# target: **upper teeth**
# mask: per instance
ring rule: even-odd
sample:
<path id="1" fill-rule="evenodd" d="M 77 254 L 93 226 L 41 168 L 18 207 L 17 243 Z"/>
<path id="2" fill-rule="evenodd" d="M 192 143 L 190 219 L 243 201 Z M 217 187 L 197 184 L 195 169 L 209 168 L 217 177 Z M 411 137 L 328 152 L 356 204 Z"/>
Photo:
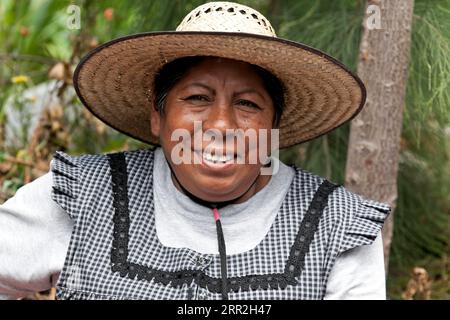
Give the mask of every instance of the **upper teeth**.
<path id="1" fill-rule="evenodd" d="M 203 152 L 203 158 L 208 161 L 212 161 L 216 162 L 220 161 L 221 162 L 225 162 L 230 161 L 234 159 L 234 156 L 232 155 L 212 155 L 212 154 L 207 152 Z"/>

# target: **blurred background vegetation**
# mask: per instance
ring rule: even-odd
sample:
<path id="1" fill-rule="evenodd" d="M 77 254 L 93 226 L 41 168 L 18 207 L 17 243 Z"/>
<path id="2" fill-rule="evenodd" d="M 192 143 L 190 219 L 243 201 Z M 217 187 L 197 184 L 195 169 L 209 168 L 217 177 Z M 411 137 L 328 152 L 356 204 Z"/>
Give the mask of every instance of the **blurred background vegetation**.
<path id="1" fill-rule="evenodd" d="M 0 8 L 0 204 L 12 196 L 18 188 L 48 171 L 51 158 L 55 150 L 63 150 L 72 154 L 97 153 L 144 148 L 148 146 L 108 128 L 84 109 L 74 93 L 71 77 L 73 71 L 82 56 L 98 45 L 114 38 L 133 33 L 162 30 L 174 30 L 185 14 L 206 1 L 192 0 L 151 1 L 1 0 Z M 450 146 L 450 0 L 416 0 L 412 32 L 412 42 L 402 139 L 398 183 L 399 194 L 388 276 L 388 299 L 417 298 L 450 299 Z M 239 2 L 253 7 L 268 17 L 280 37 L 302 42 L 328 53 L 356 70 L 365 0 L 326 1 L 322 0 L 249 0 Z M 347 125 L 326 136 L 281 152 L 282 159 L 340 183 L 344 182 L 349 126 Z M 420 277 L 431 290 L 422 296 L 410 294 L 411 282 Z M 67 25 L 74 13 L 69 6 L 73 4 L 79 6 L 81 17 L 79 29 L 70 29 Z"/>

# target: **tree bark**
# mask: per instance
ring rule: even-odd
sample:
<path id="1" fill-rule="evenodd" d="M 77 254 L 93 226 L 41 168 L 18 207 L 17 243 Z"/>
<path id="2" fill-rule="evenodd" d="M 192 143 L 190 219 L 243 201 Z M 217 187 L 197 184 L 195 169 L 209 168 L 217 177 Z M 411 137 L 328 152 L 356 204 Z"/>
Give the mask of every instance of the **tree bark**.
<path id="1" fill-rule="evenodd" d="M 392 206 L 392 211 L 384 225 L 382 234 L 383 238 L 386 274 L 388 269 L 390 248 L 393 235 L 393 215 L 397 198 L 397 178 L 405 94 L 407 81 L 414 0 L 369 0 L 367 5 L 374 10 L 367 10 L 363 25 L 363 30 L 358 67 L 358 74 L 365 84 L 367 91 L 367 101 L 361 113 L 352 121 L 351 125 L 347 160 L 345 185 L 350 190 L 372 199 L 387 203 Z M 371 29 L 374 25 L 369 23 L 376 19 L 377 9 L 379 14 L 380 22 L 379 28 Z"/>

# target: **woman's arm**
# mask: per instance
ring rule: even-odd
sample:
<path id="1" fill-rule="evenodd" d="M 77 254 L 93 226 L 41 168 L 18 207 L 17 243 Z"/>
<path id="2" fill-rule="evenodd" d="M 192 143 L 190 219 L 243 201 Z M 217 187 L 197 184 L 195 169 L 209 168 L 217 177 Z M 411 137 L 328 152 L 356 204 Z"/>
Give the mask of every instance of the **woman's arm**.
<path id="1" fill-rule="evenodd" d="M 18 189 L 15 195 L 0 206 L 0 299 L 16 299 L 34 292 L 46 290 L 55 285 L 63 266 L 73 225 L 72 221 L 63 209 L 51 199 L 52 181 L 52 172 L 44 175 Z"/>
<path id="2" fill-rule="evenodd" d="M 329 276 L 326 292 L 324 299 L 329 300 L 386 300 L 386 282 L 384 266 L 384 257 L 381 230 L 372 244 L 360 246 L 346 251 L 339 256 L 336 261 Z"/>

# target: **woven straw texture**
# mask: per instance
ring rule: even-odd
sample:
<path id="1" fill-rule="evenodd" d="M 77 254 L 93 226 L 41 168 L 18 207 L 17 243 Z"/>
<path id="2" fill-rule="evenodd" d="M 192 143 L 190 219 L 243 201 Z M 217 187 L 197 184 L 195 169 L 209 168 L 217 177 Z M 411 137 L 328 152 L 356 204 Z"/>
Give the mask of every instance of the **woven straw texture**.
<path id="1" fill-rule="evenodd" d="M 335 59 L 317 50 L 302 44 L 277 37 L 269 21 L 256 11 L 246 6 L 228 2 L 211 2 L 196 8 L 185 17 L 175 31 L 143 33 L 124 37 L 111 41 L 91 51 L 79 64 L 74 75 L 74 82 L 77 93 L 84 105 L 96 116 L 110 126 L 130 136 L 147 143 L 158 144 L 158 138 L 151 134 L 150 123 L 151 104 L 154 100 L 153 93 L 154 76 L 164 64 L 184 56 L 215 56 L 243 61 L 263 67 L 279 78 L 285 87 L 285 100 L 286 104 L 280 123 L 280 148 L 288 147 L 320 136 L 336 128 L 354 117 L 361 109 L 365 100 L 365 89 L 360 79 Z"/>

